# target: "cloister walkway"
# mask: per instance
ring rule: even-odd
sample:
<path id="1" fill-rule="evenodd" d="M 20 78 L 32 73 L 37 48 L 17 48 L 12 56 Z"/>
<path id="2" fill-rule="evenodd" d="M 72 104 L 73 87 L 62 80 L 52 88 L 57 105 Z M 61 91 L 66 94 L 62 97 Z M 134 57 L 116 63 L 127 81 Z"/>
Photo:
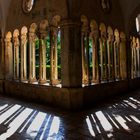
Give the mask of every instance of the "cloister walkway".
<path id="1" fill-rule="evenodd" d="M 20 101 L 8 97 L 0 96 L 0 140 L 43 140 L 95 140 L 93 139 L 100 140 L 104 140 L 108 139 L 115 140 L 125 140 L 123 139 L 132 140 L 140 140 L 140 90 L 136 90 L 138 91 L 131 92 L 127 94 L 105 102 L 100 102 L 92 108 L 73 112 L 61 110 L 44 105 L 38 105 L 33 103 Z"/>

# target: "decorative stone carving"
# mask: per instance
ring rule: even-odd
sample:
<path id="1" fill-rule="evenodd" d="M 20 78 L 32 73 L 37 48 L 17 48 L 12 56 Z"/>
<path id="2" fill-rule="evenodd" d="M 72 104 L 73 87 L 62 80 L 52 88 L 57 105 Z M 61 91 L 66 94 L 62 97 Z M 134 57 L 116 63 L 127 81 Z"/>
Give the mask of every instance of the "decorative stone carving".
<path id="1" fill-rule="evenodd" d="M 98 53 L 99 47 L 98 49 L 99 46 L 98 45 L 99 43 L 98 42 L 99 34 L 97 22 L 95 20 L 91 20 L 90 25 L 91 30 L 90 37 L 92 41 L 92 81 L 95 83 L 99 83 L 99 71 L 98 56 L 99 58 Z"/>
<path id="2" fill-rule="evenodd" d="M 23 26 L 21 30 L 21 63 L 20 67 L 21 77 L 21 81 L 23 82 L 27 81 L 27 34 L 28 30 L 26 26 Z"/>
<path id="3" fill-rule="evenodd" d="M 106 31 L 106 27 L 104 23 L 101 23 L 99 27 L 100 32 L 100 36 L 101 35 L 99 39 L 100 47 L 100 62 L 101 76 L 101 81 L 107 81 L 108 77 L 107 70 L 107 42 Z"/>
<path id="4" fill-rule="evenodd" d="M 11 41 L 12 35 L 11 31 L 10 33 L 9 31 L 6 35 L 5 42 L 5 79 L 12 79 L 13 77 L 13 58 L 12 45 Z"/>
<path id="5" fill-rule="evenodd" d="M 17 29 L 15 29 L 13 33 L 13 41 L 14 49 L 13 47 L 14 53 L 14 78 L 15 80 L 19 80 L 19 48 L 20 44 L 19 39 L 19 30 Z"/>
<path id="6" fill-rule="evenodd" d="M 54 16 L 51 22 L 50 31 L 50 51 L 51 55 L 49 56 L 51 56 L 50 61 L 51 59 L 51 76 L 50 83 L 53 85 L 55 85 L 59 84 L 58 78 L 58 74 L 57 61 L 58 61 L 57 54 L 57 42 L 59 29 L 58 27 L 60 20 L 60 16 L 56 15 L 57 16 Z"/>
<path id="7" fill-rule="evenodd" d="M 119 31 L 116 29 L 115 28 L 114 34 L 115 38 L 114 45 L 114 59 L 115 73 L 115 79 L 118 81 L 120 78 L 120 42 Z"/>
<path id="8" fill-rule="evenodd" d="M 45 40 L 47 36 L 47 28 L 49 25 L 48 26 L 48 22 L 47 20 L 43 20 L 40 22 L 39 29 L 39 37 L 40 41 L 39 46 L 39 59 L 40 57 L 39 62 L 40 62 L 39 67 L 39 83 L 41 84 L 45 84 L 47 82 L 46 79 L 46 45 Z"/>
<path id="9" fill-rule="evenodd" d="M 114 37 L 113 30 L 109 25 L 107 29 L 108 36 L 107 43 L 107 47 L 108 61 L 108 80 L 113 81 L 114 81 L 115 76 L 114 69 L 114 47 L 113 42 L 114 44 Z"/>
<path id="10" fill-rule="evenodd" d="M 32 23 L 30 26 L 29 31 L 29 82 L 31 83 L 36 82 L 36 62 L 35 64 L 36 61 L 35 56 L 36 44 L 35 46 L 37 36 L 36 35 L 36 31 L 37 27 L 36 23 Z"/>
<path id="11" fill-rule="evenodd" d="M 29 13 L 32 9 L 34 2 L 34 0 L 22 0 L 22 8 L 25 13 Z"/>
<path id="12" fill-rule="evenodd" d="M 89 25 L 88 20 L 86 16 L 82 15 L 81 18 L 82 25 L 81 36 L 82 52 L 82 72 L 83 74 L 82 79 L 82 83 L 86 85 L 90 84 L 89 83 Z"/>

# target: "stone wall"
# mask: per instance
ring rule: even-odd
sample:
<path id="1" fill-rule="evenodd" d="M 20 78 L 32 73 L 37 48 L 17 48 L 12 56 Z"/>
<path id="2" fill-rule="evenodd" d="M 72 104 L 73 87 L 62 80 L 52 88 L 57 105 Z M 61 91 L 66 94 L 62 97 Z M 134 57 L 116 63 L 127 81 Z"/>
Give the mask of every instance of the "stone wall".
<path id="1" fill-rule="evenodd" d="M 0 92 L 4 93 L 6 95 L 16 97 L 23 100 L 28 101 L 32 101 L 40 103 L 50 104 L 52 106 L 59 107 L 65 109 L 77 110 L 87 106 L 91 106 L 97 104 L 98 101 L 104 101 L 108 99 L 114 98 L 115 95 L 119 95 L 123 96 L 124 95 L 130 91 L 136 89 L 140 86 L 140 80 L 138 79 L 134 79 L 128 81 L 128 80 L 110 83 L 99 84 L 91 86 L 80 88 L 62 88 L 46 86 L 41 85 L 37 85 L 22 83 L 11 81 L 0 81 Z"/>
<path id="2" fill-rule="evenodd" d="M 51 20 L 53 16 L 58 15 L 60 15 L 62 19 L 67 17 L 67 9 L 66 0 L 39 0 L 35 1 L 32 11 L 28 13 L 24 13 L 22 9 L 22 2 L 21 0 L 17 1 L 18 0 L 12 0 L 11 3 L 9 10 L 9 15 L 8 13 L 7 20 L 6 31 L 10 30 L 11 31 L 17 28 L 19 29 L 24 25 L 28 26 L 32 23 L 34 22 L 39 23 L 42 19 L 46 19 Z"/>
<path id="3" fill-rule="evenodd" d="M 117 28 L 122 30 L 124 29 L 123 22 L 123 15 L 118 0 L 113 0 L 113 3 L 111 0 L 111 8 L 109 12 L 110 13 L 105 13 L 102 9 L 101 7 L 100 0 L 74 0 L 69 2 L 69 3 L 65 0 L 39 0 L 35 1 L 35 4 L 31 12 L 27 14 L 25 14 L 22 10 L 22 5 L 21 1 L 13 0 L 11 2 L 7 19 L 6 31 L 10 30 L 11 31 L 15 29 L 16 28 L 20 28 L 24 25 L 29 25 L 34 22 L 38 23 L 40 21 L 43 19 L 47 18 L 48 19 L 52 18 L 55 15 L 60 15 L 62 19 L 71 18 L 78 18 L 80 22 L 80 18 L 82 14 L 86 15 L 89 19 L 94 19 L 98 22 L 103 22 L 107 25 L 109 25 L 113 27 L 114 28 L 118 27 Z M 68 6 L 69 4 L 69 8 Z"/>

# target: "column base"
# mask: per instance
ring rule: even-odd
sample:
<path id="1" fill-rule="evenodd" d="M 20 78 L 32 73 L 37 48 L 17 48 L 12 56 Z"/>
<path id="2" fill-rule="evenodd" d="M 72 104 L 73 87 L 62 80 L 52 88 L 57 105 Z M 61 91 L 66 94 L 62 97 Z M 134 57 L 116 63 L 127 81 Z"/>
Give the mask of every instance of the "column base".
<path id="1" fill-rule="evenodd" d="M 90 82 L 98 84 L 101 82 L 97 79 L 92 79 L 92 81 Z"/>
<path id="2" fill-rule="evenodd" d="M 85 85 L 89 85 L 90 84 L 89 80 L 84 79 L 83 81 L 82 79 L 82 83 Z"/>
<path id="3" fill-rule="evenodd" d="M 39 84 L 42 84 L 40 85 L 45 84 L 47 83 L 47 80 L 45 79 L 39 79 Z"/>
<path id="4" fill-rule="evenodd" d="M 50 84 L 55 86 L 56 85 L 60 84 L 60 81 L 58 79 L 54 79 L 53 81 L 52 79 Z"/>
<path id="5" fill-rule="evenodd" d="M 29 78 L 29 82 L 28 80 L 29 83 L 33 83 L 37 82 L 37 79 L 35 78 Z"/>
<path id="6" fill-rule="evenodd" d="M 20 79 L 20 82 L 24 83 L 28 83 L 28 80 L 26 79 Z"/>

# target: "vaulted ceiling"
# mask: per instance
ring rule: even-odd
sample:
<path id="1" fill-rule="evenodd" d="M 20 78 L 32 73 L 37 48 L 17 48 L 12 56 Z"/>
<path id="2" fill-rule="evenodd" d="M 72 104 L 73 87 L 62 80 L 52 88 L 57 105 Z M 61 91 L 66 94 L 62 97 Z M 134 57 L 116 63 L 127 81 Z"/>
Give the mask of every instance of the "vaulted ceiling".
<path id="1" fill-rule="evenodd" d="M 120 6 L 122 10 L 123 15 L 124 25 L 125 29 L 128 29 L 130 20 L 131 18 L 136 16 L 138 13 L 139 12 L 140 14 L 140 10 L 137 9 L 140 9 L 140 0 L 119 0 Z M 7 21 L 7 16 L 8 18 L 10 11 L 11 13 L 10 9 L 10 6 L 12 2 L 17 1 L 15 0 L 0 0 L 0 25 L 3 30 L 5 30 L 6 23 Z M 70 1 L 68 2 L 72 4 L 74 4 L 74 1 L 72 0 L 71 1 L 69 0 L 64 0 L 66 1 Z M 80 4 L 82 3 L 82 2 L 80 2 L 85 0 L 79 0 L 79 4 Z M 75 2 L 76 6 L 78 4 L 78 0 L 76 0 L 76 4 Z M 114 2 L 114 0 L 111 0 L 111 2 Z M 50 0 L 53 2 L 54 2 L 54 0 Z M 87 5 L 90 2 L 86 1 L 88 2 Z M 81 7 L 84 8 L 84 6 Z M 95 0 L 98 1 L 100 0 Z M 86 3 L 83 2 L 84 4 Z M 119 9 L 118 12 L 119 14 Z M 70 2 L 72 1 L 72 3 Z M 86 5 L 85 6 L 86 8 Z"/>

